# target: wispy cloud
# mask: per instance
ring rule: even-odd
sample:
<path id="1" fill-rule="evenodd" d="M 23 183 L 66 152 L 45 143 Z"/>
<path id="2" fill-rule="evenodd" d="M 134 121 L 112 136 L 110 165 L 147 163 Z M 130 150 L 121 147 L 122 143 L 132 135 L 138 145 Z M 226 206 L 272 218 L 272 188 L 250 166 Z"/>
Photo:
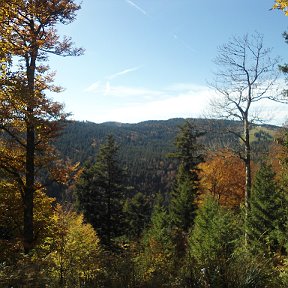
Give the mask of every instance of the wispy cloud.
<path id="1" fill-rule="evenodd" d="M 199 117 L 203 114 L 203 110 L 207 103 L 209 103 L 210 89 L 204 86 L 189 84 L 177 84 L 157 89 L 153 89 L 137 87 L 112 85 L 108 82 L 101 85 L 95 83 L 93 88 L 91 84 L 90 90 L 97 98 L 98 106 L 98 110 L 96 114 L 94 109 L 94 117 L 93 121 L 97 122 L 114 121 L 126 122 L 133 123 L 151 119 L 157 120 L 166 119 L 177 117 Z M 88 112 L 86 109 L 86 116 L 88 116 Z"/>
<path id="2" fill-rule="evenodd" d="M 203 87 L 203 90 L 196 93 L 186 91 L 184 93 L 169 95 L 165 97 L 153 97 L 149 100 L 143 102 L 138 98 L 136 97 L 135 101 L 127 101 L 124 105 L 124 103 L 116 105 L 104 106 L 99 107 L 99 113 L 94 114 L 94 122 L 116 121 L 130 123 L 135 123 L 147 120 L 162 120 L 179 117 L 201 117 L 203 114 L 203 110 L 208 101 L 209 96 L 208 89 Z"/>
<path id="3" fill-rule="evenodd" d="M 130 98 L 130 100 L 134 99 L 138 101 L 141 99 L 144 101 L 148 99 L 155 99 L 155 97 L 160 97 L 164 95 L 164 91 L 159 90 L 155 90 L 139 87 L 124 86 L 118 85 L 112 85 L 109 81 L 105 81 L 103 82 L 99 81 L 94 83 L 87 88 L 86 87 L 85 92 L 89 92 L 94 94 L 98 97 L 104 96 L 102 95 L 109 96 L 115 98 Z"/>
<path id="4" fill-rule="evenodd" d="M 136 9 L 144 15 L 147 16 L 147 12 L 142 8 L 138 5 L 132 1 L 130 0 L 125 0 L 126 4 L 127 2 L 128 4 Z"/>
<path id="5" fill-rule="evenodd" d="M 105 77 L 109 80 L 115 79 L 116 78 L 120 76 L 122 76 L 129 73 L 139 70 L 142 67 L 140 66 L 135 66 L 137 67 L 128 68 L 121 71 L 113 74 L 107 77 Z"/>
<path id="6" fill-rule="evenodd" d="M 209 117 L 209 111 L 211 107 L 209 104 L 212 98 L 217 97 L 216 92 L 208 87 L 189 83 L 177 83 L 164 87 L 158 89 L 154 89 L 121 85 L 113 85 L 108 81 L 104 82 L 96 82 L 85 91 L 90 92 L 87 96 L 97 100 L 97 106 L 85 107 L 85 117 L 91 121 L 98 122 L 113 121 L 117 121 L 129 123 L 134 123 L 146 120 L 162 120 L 177 117 Z M 261 117 L 268 120 L 270 123 L 280 125 L 284 122 L 287 117 L 287 108 L 284 104 L 274 103 L 273 108 L 270 100 L 261 102 L 260 107 L 256 105 L 255 110 L 261 108 Z M 270 113 L 272 109 L 275 113 Z"/>
<path id="7" fill-rule="evenodd" d="M 110 82 L 110 81 L 114 79 L 139 70 L 142 66 L 134 66 L 136 67 L 127 68 L 120 71 L 112 74 L 108 76 L 104 77 L 104 79 L 96 81 L 84 90 L 86 92 L 90 92 L 98 94 L 102 94 L 109 95 L 107 94 L 113 95 L 115 90 L 116 94 L 118 92 L 122 92 L 118 94 L 120 95 L 126 95 L 124 94 L 130 95 L 134 93 L 139 94 L 139 90 L 143 90 L 138 88 L 137 89 L 128 87 L 128 90 L 124 87 L 111 87 Z"/>

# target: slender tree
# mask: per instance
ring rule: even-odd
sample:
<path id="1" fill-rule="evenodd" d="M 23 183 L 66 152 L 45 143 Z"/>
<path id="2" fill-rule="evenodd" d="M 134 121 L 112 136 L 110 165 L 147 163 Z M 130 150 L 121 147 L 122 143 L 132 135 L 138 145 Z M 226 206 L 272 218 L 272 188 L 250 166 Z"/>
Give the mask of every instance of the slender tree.
<path id="1" fill-rule="evenodd" d="M 34 194 L 37 187 L 36 175 L 45 158 L 46 152 L 49 151 L 47 143 L 56 136 L 58 128 L 57 121 L 66 117 L 62 111 L 62 107 L 59 103 L 53 102 L 45 96 L 44 90 L 61 91 L 58 87 L 52 86 L 53 75 L 47 73 L 49 67 L 42 64 L 47 59 L 49 53 L 64 56 L 82 55 L 82 49 L 73 48 L 70 38 L 65 37 L 61 41 L 57 33 L 56 24 L 70 24 L 75 18 L 75 13 L 81 7 L 72 0 L 8 0 L 0 2 L 0 33 L 1 37 L 0 52 L 2 60 L 7 65 L 2 65 L 1 76 L 1 108 L 0 123 L 2 144 L 1 149 L 1 168 L 10 174 L 17 181 L 22 196 L 24 209 L 23 236 L 24 249 L 27 254 L 33 247 L 34 238 L 33 217 Z M 52 159 L 46 158 L 47 164 Z M 16 146 L 20 149 L 14 150 Z"/>
<path id="2" fill-rule="evenodd" d="M 271 49 L 264 48 L 263 38 L 260 34 L 256 33 L 252 35 L 246 35 L 242 37 L 234 37 L 226 44 L 220 47 L 215 62 L 219 69 L 215 74 L 216 78 L 214 83 L 211 85 L 220 96 L 211 102 L 214 116 L 240 121 L 242 125 L 242 131 L 239 133 L 234 131 L 230 131 L 238 136 L 244 147 L 244 152 L 240 154 L 245 164 L 246 177 L 245 192 L 245 203 L 247 216 L 250 209 L 251 185 L 252 185 L 251 170 L 251 153 L 250 132 L 252 124 L 263 119 L 253 111 L 253 106 L 262 100 L 266 99 L 274 101 L 285 101 L 282 94 L 278 92 L 277 81 L 279 74 L 278 64 L 279 62 L 277 58 L 271 58 Z"/>
<path id="3" fill-rule="evenodd" d="M 126 188 L 124 184 L 124 172 L 119 163 L 117 157 L 118 150 L 119 148 L 115 141 L 113 136 L 109 135 L 106 142 L 101 145 L 95 164 L 90 167 L 85 167 L 76 185 L 76 192 L 79 208 L 83 213 L 87 221 L 93 225 L 103 243 L 109 247 L 112 247 L 112 239 L 120 235 L 125 232 L 123 228 L 124 219 L 123 218 L 123 210 Z"/>

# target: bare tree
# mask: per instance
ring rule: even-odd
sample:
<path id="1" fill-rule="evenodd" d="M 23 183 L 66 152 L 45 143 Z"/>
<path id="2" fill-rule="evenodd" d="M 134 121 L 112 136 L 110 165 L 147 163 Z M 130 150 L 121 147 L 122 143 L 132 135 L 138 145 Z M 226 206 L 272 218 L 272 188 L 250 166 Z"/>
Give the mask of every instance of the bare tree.
<path id="1" fill-rule="evenodd" d="M 246 35 L 242 37 L 233 37 L 229 42 L 218 48 L 218 55 L 214 62 L 219 68 L 215 74 L 215 81 L 210 86 L 217 92 L 218 96 L 210 102 L 215 116 L 222 118 L 240 121 L 243 130 L 240 133 L 236 131 L 229 131 L 238 136 L 244 147 L 241 157 L 245 164 L 246 175 L 245 198 L 246 216 L 248 215 L 250 207 L 251 183 L 251 151 L 249 134 L 252 124 L 258 122 L 263 122 L 260 113 L 256 113 L 255 104 L 266 99 L 279 102 L 286 103 L 286 100 L 278 88 L 279 81 L 277 81 L 280 75 L 278 58 L 271 58 L 271 49 L 264 47 L 262 35 L 256 33 L 252 35 Z"/>

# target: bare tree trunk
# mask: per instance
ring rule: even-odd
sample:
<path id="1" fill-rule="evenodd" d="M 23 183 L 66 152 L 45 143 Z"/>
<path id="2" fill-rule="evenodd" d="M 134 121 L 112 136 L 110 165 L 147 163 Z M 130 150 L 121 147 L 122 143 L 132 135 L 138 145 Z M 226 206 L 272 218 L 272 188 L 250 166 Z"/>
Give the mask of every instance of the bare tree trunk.
<path id="1" fill-rule="evenodd" d="M 244 161 L 245 163 L 245 227 L 246 225 L 245 232 L 245 241 L 247 244 L 247 224 L 250 208 L 251 188 L 252 184 L 251 169 L 251 156 L 250 137 L 249 133 L 250 129 L 249 126 L 249 122 L 247 118 L 245 118 L 244 121 L 244 137 L 245 143 L 244 141 L 245 149 Z"/>

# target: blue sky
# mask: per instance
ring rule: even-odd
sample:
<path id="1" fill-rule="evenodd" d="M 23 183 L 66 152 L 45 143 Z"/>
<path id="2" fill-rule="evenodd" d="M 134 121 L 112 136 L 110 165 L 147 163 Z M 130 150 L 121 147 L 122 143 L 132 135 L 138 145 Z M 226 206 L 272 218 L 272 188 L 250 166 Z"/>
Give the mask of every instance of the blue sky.
<path id="1" fill-rule="evenodd" d="M 274 48 L 273 53 L 282 57 L 284 62 L 288 62 L 287 55 L 288 47 L 281 35 L 288 27 L 288 17 L 279 11 L 270 11 L 274 0 L 208 0 L 204 1 L 188 0 L 84 0 L 76 21 L 67 26 L 59 26 L 59 33 L 71 36 L 76 45 L 86 49 L 85 55 L 78 57 L 57 58 L 51 56 L 50 63 L 51 68 L 56 71 L 56 83 L 66 88 L 65 92 L 53 96 L 55 100 L 65 103 L 65 111 L 73 113 L 72 120 L 86 120 L 98 123 L 109 121 L 132 123 L 148 120 L 167 119 L 177 117 L 202 117 L 209 109 L 208 103 L 214 92 L 207 87 L 207 81 L 211 80 L 215 67 L 213 61 L 217 54 L 217 47 L 227 42 L 231 36 L 239 36 L 257 31 L 264 35 L 265 46 Z M 273 121 L 279 123 L 284 120 L 286 107 L 273 108 L 276 117 Z"/>

